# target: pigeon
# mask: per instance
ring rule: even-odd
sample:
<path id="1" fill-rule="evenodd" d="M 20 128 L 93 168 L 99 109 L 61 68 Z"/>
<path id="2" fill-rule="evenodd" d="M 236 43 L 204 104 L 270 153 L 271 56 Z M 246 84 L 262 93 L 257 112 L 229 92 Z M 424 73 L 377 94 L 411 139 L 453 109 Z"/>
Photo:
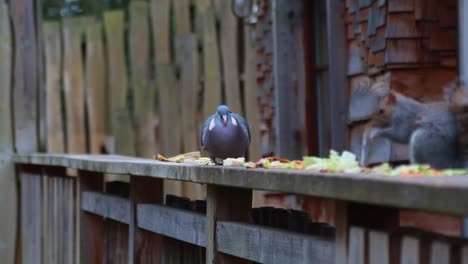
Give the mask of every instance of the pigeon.
<path id="1" fill-rule="evenodd" d="M 225 105 L 218 105 L 216 113 L 207 118 L 204 123 L 201 130 L 201 142 L 202 148 L 206 150 L 211 160 L 217 165 L 216 159 L 237 158 L 244 157 L 248 149 L 250 142 L 250 131 L 248 123 L 241 115 L 231 112 L 229 108 Z"/>

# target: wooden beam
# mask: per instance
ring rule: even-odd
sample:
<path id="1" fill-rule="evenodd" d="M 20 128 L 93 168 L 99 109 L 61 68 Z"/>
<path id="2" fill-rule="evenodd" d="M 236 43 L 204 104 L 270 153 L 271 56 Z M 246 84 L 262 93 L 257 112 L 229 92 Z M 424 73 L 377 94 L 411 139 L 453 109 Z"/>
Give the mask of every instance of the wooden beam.
<path id="1" fill-rule="evenodd" d="M 464 215 L 468 215 L 468 175 L 461 176 L 435 177 L 392 177 L 375 174 L 331 173 L 316 173 L 309 171 L 271 169 L 247 169 L 238 167 L 222 166 L 206 166 L 189 163 L 169 163 L 146 159 L 119 156 L 91 155 L 30 154 L 32 155 L 13 155 L 13 161 L 19 164 L 30 164 L 52 166 L 59 166 L 105 173 L 122 174 L 130 174 L 136 176 L 146 176 L 169 180 L 185 181 L 234 187 L 274 191 L 323 197 L 385 206 L 416 209 L 426 211 Z"/>
<path id="2" fill-rule="evenodd" d="M 112 219 L 122 223 L 129 224 L 130 222 L 130 203 L 128 199 L 109 194 L 103 192 L 85 191 L 81 193 L 81 210 L 98 215 L 103 217 Z"/>
<path id="3" fill-rule="evenodd" d="M 233 188 L 220 186 L 208 185 L 207 188 L 207 229 L 206 231 L 207 239 L 206 261 L 209 263 L 246 263 L 246 261 L 235 258 L 231 256 L 219 253 L 217 235 L 217 223 L 220 221 L 239 221 L 248 222 L 249 210 L 251 209 L 252 201 L 252 191 L 247 189 Z"/>
<path id="4" fill-rule="evenodd" d="M 329 110 L 330 122 L 331 144 L 330 148 L 341 151 L 348 147 L 348 131 L 346 119 L 347 116 L 348 100 L 346 72 L 346 39 L 344 19 L 342 15 L 345 9 L 343 0 L 327 0 L 326 8 L 327 26 L 328 60 L 329 100 Z"/>
<path id="5" fill-rule="evenodd" d="M 264 263 L 276 263 L 281 264 L 292 263 L 334 263 L 334 240 L 331 238 L 323 238 L 316 236 L 303 235 L 298 233 L 290 232 L 271 228 L 233 222 L 218 222 L 217 229 L 218 250 L 225 253 L 257 262 Z"/>
<path id="6" fill-rule="evenodd" d="M 163 238 L 161 235 L 148 232 L 139 228 L 140 219 L 139 208 L 139 204 L 144 203 L 159 204 L 163 204 L 163 180 L 146 177 L 131 177 L 130 186 L 130 215 L 129 238 L 129 263 L 160 263 L 163 247 Z"/>
<path id="7" fill-rule="evenodd" d="M 205 233 L 206 229 L 206 218 L 203 214 L 191 212 L 187 210 L 178 209 L 165 206 L 150 204 L 140 204 L 138 207 L 138 227 L 182 241 L 196 245 L 206 247 L 206 237 Z"/>

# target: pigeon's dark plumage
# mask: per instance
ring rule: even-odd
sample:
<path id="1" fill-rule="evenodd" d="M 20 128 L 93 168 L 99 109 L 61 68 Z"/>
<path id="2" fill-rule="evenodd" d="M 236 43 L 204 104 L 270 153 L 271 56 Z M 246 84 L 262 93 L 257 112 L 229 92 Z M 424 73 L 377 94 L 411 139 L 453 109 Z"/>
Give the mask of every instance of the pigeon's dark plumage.
<path id="1" fill-rule="evenodd" d="M 206 119 L 202 127 L 201 136 L 201 146 L 207 151 L 210 158 L 216 163 L 216 158 L 222 159 L 244 157 L 248 149 L 250 141 L 250 132 L 248 124 L 244 118 L 236 113 L 232 113 L 227 106 L 221 105 L 217 107 L 217 112 Z"/>

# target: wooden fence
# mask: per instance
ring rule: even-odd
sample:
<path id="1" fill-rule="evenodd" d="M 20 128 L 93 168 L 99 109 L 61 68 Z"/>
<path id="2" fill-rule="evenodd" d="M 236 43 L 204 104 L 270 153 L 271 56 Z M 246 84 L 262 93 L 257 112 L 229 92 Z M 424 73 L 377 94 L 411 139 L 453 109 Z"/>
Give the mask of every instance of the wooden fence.
<path id="1" fill-rule="evenodd" d="M 437 234 L 399 226 L 398 219 L 401 209 L 412 209 L 458 216 L 460 223 L 468 211 L 468 176 L 413 178 L 404 178 L 374 175 L 341 174 L 243 168 L 167 163 L 152 160 L 117 156 L 33 154 L 13 156 L 24 185 L 22 192 L 22 259 L 26 263 L 62 263 L 72 263 L 77 254 L 75 250 L 78 242 L 81 263 L 215 263 L 237 263 L 251 261 L 262 263 L 423 263 L 439 264 L 448 263 L 468 263 L 468 242 L 462 233 Z M 334 225 L 310 222 L 305 212 L 268 208 L 252 208 L 252 193 L 254 189 L 326 198 L 334 204 Z M 208 190 L 207 201 L 194 201 L 173 196 L 163 197 L 163 181 L 167 179 L 205 184 Z M 131 175 L 130 183 L 121 185 L 105 185 L 103 175 L 107 173 Z M 78 178 L 67 176 L 65 168 L 78 169 Z M 78 182 L 80 190 L 76 194 L 71 187 Z"/>

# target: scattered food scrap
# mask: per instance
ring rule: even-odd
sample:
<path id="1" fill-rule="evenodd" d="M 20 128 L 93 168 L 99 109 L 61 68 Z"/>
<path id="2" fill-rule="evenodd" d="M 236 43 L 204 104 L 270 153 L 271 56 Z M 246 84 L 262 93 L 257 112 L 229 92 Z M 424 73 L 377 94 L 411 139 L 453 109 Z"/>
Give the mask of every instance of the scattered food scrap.
<path id="1" fill-rule="evenodd" d="M 383 163 L 377 166 L 371 167 L 360 167 L 356 157 L 353 153 L 344 150 L 341 154 L 331 149 L 329 157 L 322 158 L 309 156 L 302 159 L 304 160 L 290 160 L 279 157 L 269 157 L 263 158 L 255 162 L 246 162 L 244 158 L 230 158 L 223 160 L 223 166 L 241 166 L 250 169 L 260 168 L 271 169 L 282 169 L 303 170 L 321 173 L 362 173 L 409 177 L 436 176 L 468 175 L 468 169 L 454 169 L 438 170 L 431 168 L 429 165 L 421 164 L 401 165 L 393 168 L 389 163 Z M 196 151 L 167 158 L 159 154 L 154 159 L 165 162 L 192 163 L 203 165 L 215 165 L 210 158 L 201 156 L 200 152 Z"/>

